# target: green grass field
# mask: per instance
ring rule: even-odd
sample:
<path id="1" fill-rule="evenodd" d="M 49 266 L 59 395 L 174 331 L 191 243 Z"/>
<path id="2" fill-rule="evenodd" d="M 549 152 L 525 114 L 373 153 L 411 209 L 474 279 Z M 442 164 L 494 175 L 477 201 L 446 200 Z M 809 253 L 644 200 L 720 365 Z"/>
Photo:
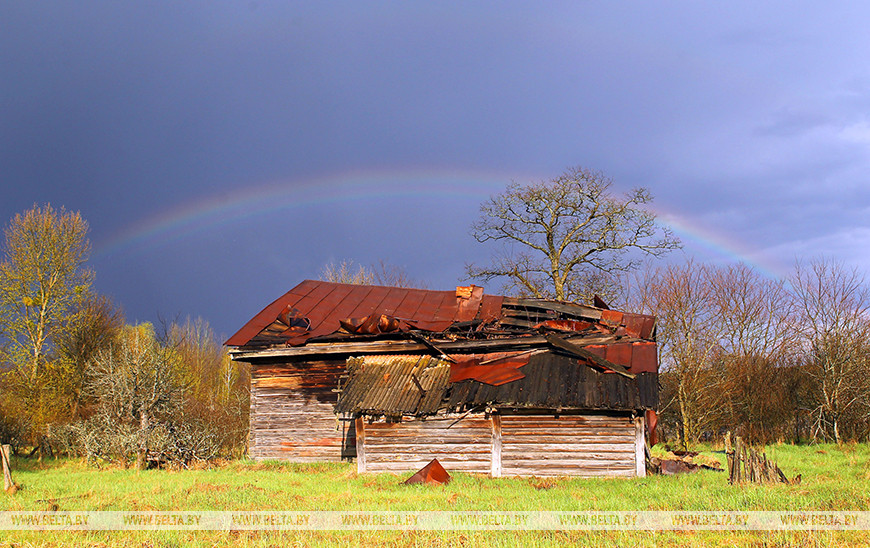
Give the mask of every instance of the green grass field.
<path id="1" fill-rule="evenodd" d="M 521 478 L 491 479 L 484 476 L 457 473 L 447 486 L 403 486 L 403 475 L 357 475 L 353 464 L 296 464 L 238 461 L 210 469 L 142 471 L 114 468 L 95 469 L 76 460 L 49 460 L 43 463 L 13 459 L 14 479 L 23 488 L 13 495 L 0 494 L 0 510 L 393 510 L 490 510 L 507 511 L 540 510 L 870 510 L 870 444 L 853 445 L 771 446 L 767 451 L 789 477 L 802 474 L 800 485 L 729 486 L 725 473 L 707 471 L 679 476 L 657 476 L 638 479 L 565 479 Z M 174 531 L 64 532 L 0 531 L 0 546 L 80 546 L 306 546 L 310 545 L 361 546 L 727 546 L 870 546 L 870 532 L 533 532 L 434 532 L 428 531 L 334 532 L 182 532 Z M 723 460 L 722 453 L 708 453 Z"/>

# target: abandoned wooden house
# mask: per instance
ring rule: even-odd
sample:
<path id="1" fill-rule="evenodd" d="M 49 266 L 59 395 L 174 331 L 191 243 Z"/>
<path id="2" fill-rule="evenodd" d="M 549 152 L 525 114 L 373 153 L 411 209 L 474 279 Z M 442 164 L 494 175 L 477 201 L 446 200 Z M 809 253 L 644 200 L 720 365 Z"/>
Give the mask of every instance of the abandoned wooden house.
<path id="1" fill-rule="evenodd" d="M 249 454 L 252 458 L 303 461 L 355 459 L 360 472 L 417 470 L 436 457 L 448 471 L 473 471 L 499 476 L 524 475 L 645 475 L 644 439 L 654 425 L 658 398 L 657 358 L 653 317 L 555 301 L 485 295 L 482 288 L 473 286 L 446 291 L 341 284 L 308 280 L 270 304 L 227 341 L 234 359 L 251 363 L 251 396 Z"/>

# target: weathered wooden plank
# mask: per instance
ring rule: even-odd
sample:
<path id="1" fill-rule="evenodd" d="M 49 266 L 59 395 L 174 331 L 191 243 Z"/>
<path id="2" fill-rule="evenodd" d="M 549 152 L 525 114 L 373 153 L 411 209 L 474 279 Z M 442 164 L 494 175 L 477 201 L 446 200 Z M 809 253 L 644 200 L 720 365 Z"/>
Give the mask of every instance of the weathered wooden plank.
<path id="1" fill-rule="evenodd" d="M 409 437 L 405 438 L 399 437 L 379 438 L 379 445 L 388 446 L 411 445 L 411 444 L 422 445 L 440 446 L 457 444 L 462 445 L 475 445 L 482 444 L 489 445 L 491 442 L 491 437 L 488 432 L 486 435 L 463 437 L 459 436 L 443 437 Z"/>
<path id="2" fill-rule="evenodd" d="M 489 434 L 491 428 L 488 424 L 484 427 L 473 426 L 469 427 L 459 427 L 449 428 L 445 425 L 426 428 L 410 427 L 406 428 L 400 427 L 391 427 L 387 428 L 369 424 L 368 426 L 371 432 L 378 432 L 379 435 L 386 437 L 404 438 L 415 437 L 419 435 L 430 435 L 426 433 L 436 432 L 440 435 L 455 435 L 468 436 L 484 434 Z"/>
<path id="3" fill-rule="evenodd" d="M 466 462 L 472 462 L 479 463 L 488 473 L 490 465 L 490 460 L 487 453 L 483 456 L 475 454 L 469 455 L 448 455 L 433 453 L 413 454 L 415 455 L 403 454 L 398 454 L 382 455 L 367 453 L 366 458 L 367 467 L 379 462 L 405 463 L 422 461 L 425 464 L 436 458 L 444 465 Z"/>
<path id="4" fill-rule="evenodd" d="M 525 451 L 534 450 L 535 446 L 560 446 L 577 445 L 581 447 L 588 447 L 621 446 L 626 447 L 626 450 L 634 450 L 634 442 L 633 438 L 623 437 L 603 437 L 599 438 L 581 437 L 554 438 L 554 439 L 530 437 L 517 437 L 507 436 L 503 431 L 502 436 L 504 446 L 516 447 L 516 451 Z"/>
<path id="5" fill-rule="evenodd" d="M 545 463 L 560 462 L 573 463 L 574 466 L 604 466 L 614 463 L 621 462 L 628 463 L 634 466 L 634 458 L 633 454 L 625 453 L 618 455 L 611 455 L 601 456 L 590 453 L 586 454 L 577 454 L 556 453 L 552 454 L 540 454 L 530 455 L 508 454 L 502 455 L 503 466 L 510 464 L 513 466 L 520 466 L 526 463 Z"/>
<path id="6" fill-rule="evenodd" d="M 341 448 L 341 442 L 318 443 L 316 440 L 309 441 L 305 440 L 299 440 L 289 441 L 285 438 L 277 438 L 273 439 L 259 439 L 256 448 L 275 447 L 280 447 L 289 450 L 297 449 L 301 450 L 311 448 L 322 448 L 321 451 L 327 454 L 331 452 L 331 448 Z"/>
<path id="7" fill-rule="evenodd" d="M 380 422 L 365 424 L 367 471 L 389 471 L 398 472 L 417 471 L 436 457 L 447 470 L 461 470 L 485 473 L 490 471 L 491 436 L 490 421 L 481 414 L 470 416 L 459 415 L 434 418 L 422 421 L 405 418 L 400 422 Z"/>
<path id="8" fill-rule="evenodd" d="M 399 474 L 415 472 L 423 468 L 430 461 L 420 461 L 411 463 L 380 463 L 371 465 L 366 469 L 370 473 L 383 473 L 387 472 L 392 473 Z M 444 465 L 444 468 L 450 472 L 463 472 L 488 474 L 488 463 L 481 465 L 468 465 L 458 464 Z"/>
<path id="9" fill-rule="evenodd" d="M 608 469 L 596 470 L 584 469 L 580 470 L 576 469 L 505 469 L 503 472 L 503 477 L 508 477 L 519 476 L 524 477 L 528 476 L 547 477 L 634 477 L 634 469 Z"/>
<path id="10" fill-rule="evenodd" d="M 532 329 L 536 323 L 540 323 L 535 321 L 530 321 L 517 318 L 504 318 L 499 320 L 499 324 L 508 326 L 524 328 L 525 329 Z"/>
<path id="11" fill-rule="evenodd" d="M 423 468 L 428 462 L 421 461 L 412 463 L 379 463 L 368 468 L 368 472 L 389 472 L 397 474 L 408 474 L 416 472 Z M 488 469 L 484 466 L 457 464 L 443 467 L 450 473 L 461 472 L 488 474 Z"/>
<path id="12" fill-rule="evenodd" d="M 337 421 L 335 415 L 328 416 L 323 409 L 314 408 L 307 414 L 295 409 L 275 410 L 276 409 L 258 410 L 251 415 L 257 420 L 277 422 L 283 423 L 290 422 L 301 424 L 312 423 L 326 423 L 339 424 L 346 421 Z"/>
<path id="13" fill-rule="evenodd" d="M 573 436 L 569 434 L 563 435 L 538 435 L 530 433 L 529 434 L 517 435 L 507 431 L 502 432 L 504 440 L 509 440 L 511 444 L 536 443 L 575 443 L 579 441 L 586 443 L 624 443 L 633 445 L 635 437 L 632 435 L 614 435 L 578 434 Z"/>
<path id="14" fill-rule="evenodd" d="M 421 460 L 416 462 L 398 463 L 387 462 L 383 463 L 370 463 L 367 468 L 367 472 L 390 472 L 399 474 L 416 472 L 431 462 Z M 450 472 L 466 472 L 488 474 L 488 463 L 447 463 L 442 466 Z"/>
<path id="15" fill-rule="evenodd" d="M 249 456 L 252 460 L 258 461 L 267 460 L 280 460 L 293 463 L 310 463 L 333 462 L 340 462 L 343 460 L 339 457 L 334 455 L 324 455 L 312 457 L 301 457 L 286 453 L 250 453 Z"/>
<path id="16" fill-rule="evenodd" d="M 279 454 L 283 456 L 293 456 L 302 458 L 312 456 L 317 456 L 330 459 L 334 456 L 337 461 L 341 456 L 339 451 L 332 451 L 322 447 L 294 448 L 276 445 L 274 446 L 265 446 L 256 448 L 252 453 L 264 453 Z"/>
<path id="17" fill-rule="evenodd" d="M 437 421 L 423 421 L 419 424 L 411 423 L 382 423 L 376 423 L 370 424 L 373 428 L 385 434 L 394 432 L 398 435 L 403 435 L 407 432 L 438 431 L 446 433 L 459 432 L 489 431 L 491 427 L 488 420 L 486 421 Z"/>
<path id="18" fill-rule="evenodd" d="M 332 423 L 323 422 L 321 423 L 313 422 L 299 423 L 292 421 L 252 421 L 252 425 L 256 426 L 256 431 L 264 433 L 266 435 L 286 435 L 298 435 L 306 431 L 313 430 L 321 432 L 333 432 L 345 430 L 339 426 Z"/>
<path id="19" fill-rule="evenodd" d="M 330 424 L 335 427 L 342 422 L 336 420 L 334 415 L 330 417 L 321 411 L 314 409 L 309 415 L 299 412 L 271 412 L 267 413 L 259 412 L 255 413 L 252 418 L 252 422 L 256 422 L 266 424 L 271 423 L 285 425 L 291 424 L 308 425 L 323 425 Z"/>
<path id="20" fill-rule="evenodd" d="M 401 422 L 383 421 L 370 422 L 369 424 L 376 427 L 389 428 L 397 428 L 400 424 L 403 429 L 410 428 L 433 428 L 441 426 L 453 428 L 460 428 L 474 425 L 483 428 L 489 428 L 489 420 L 481 413 L 467 415 L 455 414 L 442 416 L 421 418 L 403 417 Z"/>
<path id="21" fill-rule="evenodd" d="M 588 415 L 560 414 L 556 416 L 552 414 L 510 414 L 506 412 L 500 412 L 503 422 L 525 422 L 538 420 L 546 422 L 548 421 L 561 423 L 572 422 L 587 422 L 591 423 L 604 422 L 617 422 L 623 424 L 631 424 L 631 416 L 601 415 Z"/>
<path id="22" fill-rule="evenodd" d="M 573 427 L 567 426 L 560 428 L 551 427 L 529 428 L 508 428 L 503 426 L 502 429 L 505 435 L 511 435 L 516 437 L 533 436 L 539 436 L 544 437 L 548 436 L 565 438 L 578 436 L 595 438 L 604 437 L 626 437 L 634 440 L 635 435 L 634 428 L 612 427 L 603 426 L 599 428 L 591 427 Z"/>
<path id="23" fill-rule="evenodd" d="M 376 455 L 383 457 L 401 459 L 405 458 L 409 456 L 414 457 L 421 454 L 439 455 L 449 457 L 455 456 L 457 459 L 461 456 L 474 455 L 482 455 L 485 460 L 489 461 L 489 456 L 491 449 L 490 444 L 483 446 L 474 446 L 464 447 L 460 445 L 441 448 L 435 448 L 431 446 L 421 445 L 412 447 L 376 446 L 369 445 L 366 449 L 366 453 L 371 461 Z"/>
<path id="24" fill-rule="evenodd" d="M 504 430 L 513 429 L 532 429 L 549 428 L 562 430 L 568 428 L 583 428 L 599 430 L 604 429 L 620 429 L 633 432 L 634 426 L 632 422 L 628 421 L 599 421 L 565 420 L 560 419 L 548 420 L 530 419 L 525 421 L 509 420 L 502 420 Z"/>
<path id="25" fill-rule="evenodd" d="M 530 461 L 503 462 L 503 471 L 512 471 L 515 473 L 525 469 L 531 472 L 539 470 L 556 471 L 574 471 L 572 472 L 585 471 L 618 470 L 628 471 L 630 475 L 634 475 L 635 471 L 633 460 L 619 463 L 605 462 L 590 462 L 583 466 L 578 466 L 571 462 L 557 464 L 545 461 L 540 461 L 528 460 Z"/>
<path id="26" fill-rule="evenodd" d="M 542 301 L 531 299 L 505 297 L 503 301 L 503 305 L 522 309 L 543 310 L 550 310 L 574 317 L 588 318 L 597 320 L 601 318 L 601 309 L 590 307 L 586 305 L 576 304 L 566 304 L 549 301 Z"/>
<path id="27" fill-rule="evenodd" d="M 599 415 L 536 416 L 504 415 L 501 419 L 502 453 L 502 476 L 562 476 L 632 475 L 635 468 L 635 428 L 630 418 Z"/>
<path id="28" fill-rule="evenodd" d="M 523 451 L 507 450 L 503 450 L 503 459 L 537 458 L 546 460 L 552 458 L 567 458 L 573 455 L 578 458 L 589 458 L 606 460 L 613 458 L 622 459 L 629 458 L 633 459 L 634 451 L 633 446 L 627 449 L 617 448 L 610 448 L 603 451 L 591 449 L 584 449 L 576 450 L 567 448 L 563 451 L 556 450 L 545 452 L 536 452 L 532 456 L 527 452 Z"/>
<path id="29" fill-rule="evenodd" d="M 578 444 L 569 445 L 563 444 L 529 444 L 519 445 L 511 443 L 511 441 L 503 438 L 503 455 L 505 459 L 510 455 L 519 454 L 528 455 L 531 459 L 539 452 L 549 452 L 567 450 L 580 454 L 594 452 L 620 452 L 628 454 L 634 454 L 634 444 L 608 444 L 604 445 Z"/>
<path id="30" fill-rule="evenodd" d="M 605 431 L 610 430 L 627 431 L 634 432 L 634 425 L 630 422 L 621 423 L 617 422 L 588 422 L 574 421 L 554 422 L 537 421 L 511 422 L 502 420 L 502 427 L 505 431 L 512 430 L 521 430 L 528 429 L 532 430 L 549 429 L 556 431 L 563 431 L 567 429 L 575 429 L 593 431 Z"/>
<path id="31" fill-rule="evenodd" d="M 15 485 L 11 473 L 11 466 L 10 462 L 11 456 L 11 444 L 4 444 L 0 446 L 0 461 L 2 461 L 2 467 L 4 479 L 4 488 L 8 493 Z"/>
<path id="32" fill-rule="evenodd" d="M 312 427 L 299 427 L 295 425 L 270 425 L 270 428 L 264 428 L 258 429 L 256 433 L 264 439 L 273 437 L 284 438 L 295 438 L 309 436 L 316 437 L 333 436 L 338 435 L 346 431 L 346 429 L 338 429 L 331 426 L 326 426 L 318 428 Z"/>

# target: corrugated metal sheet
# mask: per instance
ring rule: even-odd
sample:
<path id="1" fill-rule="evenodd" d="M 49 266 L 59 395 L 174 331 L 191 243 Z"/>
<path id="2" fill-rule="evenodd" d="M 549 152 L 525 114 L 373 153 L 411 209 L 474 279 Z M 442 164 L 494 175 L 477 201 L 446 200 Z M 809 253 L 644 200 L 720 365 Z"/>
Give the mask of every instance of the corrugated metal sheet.
<path id="1" fill-rule="evenodd" d="M 508 408 L 589 409 L 623 410 L 656 409 L 658 405 L 657 373 L 639 373 L 635 379 L 596 371 L 575 359 L 550 352 L 532 354 L 523 369 L 524 377 L 498 386 L 471 379 L 450 383 L 450 364 L 429 356 L 371 356 L 348 359 L 349 377 L 340 394 L 335 410 L 342 415 L 362 414 L 395 416 L 410 415 L 418 416 L 435 414 L 440 411 L 460 411 L 488 406 Z M 423 395 L 410 377 L 416 375 L 425 391 Z"/>
<path id="2" fill-rule="evenodd" d="M 424 415 L 436 413 L 440 407 L 450 374 L 450 364 L 430 356 L 402 356 L 372 356 L 352 358 L 348 359 L 348 380 L 342 387 L 342 391 L 335 409 L 337 413 L 346 414 L 361 413 L 387 415 Z"/>

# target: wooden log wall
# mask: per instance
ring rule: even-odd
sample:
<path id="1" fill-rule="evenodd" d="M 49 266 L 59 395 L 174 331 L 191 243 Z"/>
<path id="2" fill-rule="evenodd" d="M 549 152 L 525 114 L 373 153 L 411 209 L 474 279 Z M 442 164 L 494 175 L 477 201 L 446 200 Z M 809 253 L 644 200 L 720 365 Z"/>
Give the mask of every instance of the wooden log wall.
<path id="1" fill-rule="evenodd" d="M 259 364 L 252 365 L 249 456 L 254 459 L 280 459 L 295 462 L 332 461 L 346 460 L 356 456 L 354 427 L 352 422 L 337 421 L 333 408 L 338 396 L 334 390 L 338 385 L 339 378 L 345 371 L 345 360 L 332 361 Z"/>
<path id="2" fill-rule="evenodd" d="M 358 472 L 416 472 L 435 457 L 449 471 L 464 471 L 488 473 L 494 477 L 513 476 L 645 476 L 645 459 L 643 451 L 643 419 L 624 416 L 586 415 L 493 415 L 489 418 L 477 413 L 456 422 L 460 415 L 422 420 L 405 418 L 400 422 L 375 422 L 357 421 L 359 452 L 362 457 L 358 462 Z"/>
<path id="3" fill-rule="evenodd" d="M 363 472 L 402 472 L 417 471 L 436 457 L 448 472 L 458 471 L 490 473 L 491 439 L 491 421 L 482 414 L 451 415 L 428 418 L 424 420 L 405 418 L 400 422 L 375 422 L 357 421 L 363 424 L 360 446 L 364 455 L 364 462 L 358 462 L 358 471 Z"/>
<path id="4" fill-rule="evenodd" d="M 556 417 L 552 415 L 502 415 L 500 423 L 502 455 L 501 466 L 502 476 L 638 476 L 637 453 L 637 430 L 636 421 L 629 417 L 598 415 L 567 415 Z"/>

